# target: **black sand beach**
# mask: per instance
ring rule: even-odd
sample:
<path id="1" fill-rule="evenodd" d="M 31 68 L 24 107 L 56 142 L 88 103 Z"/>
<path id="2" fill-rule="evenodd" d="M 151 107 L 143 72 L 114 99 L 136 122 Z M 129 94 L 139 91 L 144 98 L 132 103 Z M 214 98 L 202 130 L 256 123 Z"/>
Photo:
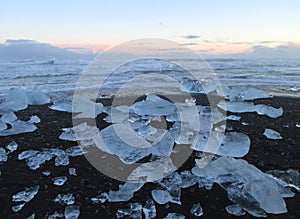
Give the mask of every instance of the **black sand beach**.
<path id="1" fill-rule="evenodd" d="M 41 106 L 31 106 L 26 109 L 16 113 L 19 119 L 27 120 L 33 115 L 40 117 L 41 122 L 36 124 L 38 128 L 35 132 L 5 137 L 0 137 L 0 145 L 5 146 L 14 140 L 19 146 L 18 150 L 9 155 L 8 161 L 0 164 L 1 173 L 0 178 L 0 218 L 26 218 L 35 212 L 37 218 L 45 218 L 56 211 L 64 213 L 64 207 L 52 201 L 58 194 L 71 193 L 75 196 L 76 200 L 75 204 L 80 206 L 80 218 L 115 218 L 117 209 L 128 207 L 129 203 L 138 202 L 144 204 L 146 200 L 151 199 L 151 190 L 157 186 L 151 183 L 144 185 L 128 203 L 113 203 L 93 204 L 90 199 L 95 196 L 111 189 L 117 190 L 120 182 L 113 180 L 99 172 L 83 156 L 71 157 L 69 165 L 56 167 L 53 159 L 48 161 L 35 171 L 29 169 L 24 160 L 18 160 L 18 154 L 27 149 L 56 148 L 66 149 L 77 144 L 77 142 L 63 141 L 58 138 L 61 133 L 61 128 L 72 127 L 72 114 L 63 112 L 54 111 L 48 108 L 48 104 Z M 295 124 L 300 122 L 300 99 L 284 97 L 274 97 L 270 99 L 261 99 L 253 102 L 262 103 L 276 107 L 283 107 L 284 112 L 281 117 L 274 119 L 254 113 L 241 113 L 241 121 L 227 121 L 227 125 L 231 126 L 234 130 L 247 134 L 251 140 L 250 152 L 243 158 L 263 171 L 276 169 L 281 170 L 293 169 L 300 170 L 300 129 Z M 163 218 L 170 212 L 175 212 L 183 214 L 188 218 L 195 218 L 189 211 L 194 203 L 200 202 L 204 213 L 203 218 L 236 218 L 226 212 L 225 207 L 232 204 L 227 197 L 226 191 L 215 184 L 212 190 L 199 189 L 198 185 L 182 190 L 181 199 L 182 205 L 170 204 L 162 205 L 156 204 L 157 218 Z M 12 196 L 28 187 L 40 185 L 39 193 L 19 212 L 15 213 L 11 210 L 13 205 Z M 268 214 L 268 218 L 300 218 L 300 194 L 296 192 L 295 198 L 285 198 L 287 205 L 288 213 L 279 215 Z M 263 134 L 265 128 L 273 129 L 279 132 L 284 139 L 276 140 L 267 139 Z M 58 176 L 68 176 L 68 181 L 62 186 L 54 186 L 51 179 Z M 179 169 L 191 169 L 194 165 L 192 157 Z M 97 119 L 97 124 L 100 129 L 110 125 L 103 121 L 101 114 Z M 68 171 L 71 166 L 77 169 L 77 176 L 69 176 Z M 51 176 L 46 176 L 41 173 L 47 170 L 51 171 Z M 247 214 L 239 218 L 253 218 Z M 248 124 L 242 126 L 242 121 Z"/>

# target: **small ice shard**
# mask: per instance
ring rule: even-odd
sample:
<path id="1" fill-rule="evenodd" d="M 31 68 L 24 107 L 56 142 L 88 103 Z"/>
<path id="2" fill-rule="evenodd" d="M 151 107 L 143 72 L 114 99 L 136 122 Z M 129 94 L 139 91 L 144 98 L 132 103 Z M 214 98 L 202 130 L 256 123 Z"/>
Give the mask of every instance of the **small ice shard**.
<path id="1" fill-rule="evenodd" d="M 82 156 L 84 153 L 80 146 L 73 146 L 67 149 L 66 150 L 66 154 L 71 157 Z"/>
<path id="2" fill-rule="evenodd" d="M 126 209 L 118 209 L 116 214 L 116 218 L 125 218 L 123 217 L 128 216 L 132 214 L 132 209 L 128 208 L 124 208 Z"/>
<path id="3" fill-rule="evenodd" d="M 157 180 L 159 180 L 163 178 L 176 170 L 177 168 L 173 163 L 169 156 L 158 160 L 142 164 L 132 171 L 132 173 L 128 176 L 128 180 L 129 180 L 133 182 L 153 182 Z"/>
<path id="4" fill-rule="evenodd" d="M 172 114 L 175 110 L 176 108 L 174 104 L 169 101 L 165 100 L 154 94 L 148 94 L 145 100 L 134 103 L 131 107 L 131 111 L 132 109 L 136 114 L 141 115 L 168 115 Z"/>
<path id="5" fill-rule="evenodd" d="M 61 177 L 56 177 L 51 180 L 53 180 L 53 184 L 57 186 L 61 186 L 67 181 L 67 177 L 65 176 L 59 176 Z"/>
<path id="6" fill-rule="evenodd" d="M 265 172 L 274 178 L 277 182 L 285 187 L 289 187 L 294 188 L 299 192 L 300 192 L 300 174 L 297 170 L 289 169 L 287 171 L 277 170 L 272 170 Z"/>
<path id="7" fill-rule="evenodd" d="M 64 213 L 65 218 L 68 219 L 77 219 L 79 217 L 80 213 L 80 208 L 79 206 L 69 205 L 71 206 L 66 206 Z"/>
<path id="8" fill-rule="evenodd" d="M 226 117 L 228 118 L 226 119 L 234 121 L 238 121 L 242 118 L 240 117 L 242 116 L 230 115 Z"/>
<path id="9" fill-rule="evenodd" d="M 10 125 L 13 126 L 9 129 L 5 129 L 7 130 L 0 131 L 0 136 L 6 136 L 19 134 L 24 133 L 32 132 L 36 130 L 37 128 L 34 124 L 27 122 L 19 120 L 17 120 L 10 123 Z"/>
<path id="10" fill-rule="evenodd" d="M 300 122 L 296 122 L 295 125 L 297 128 L 300 128 Z"/>
<path id="11" fill-rule="evenodd" d="M 18 212 L 23 209 L 23 208 L 25 205 L 25 203 L 21 203 L 23 204 L 14 205 L 12 208 L 13 213 L 14 212 Z"/>
<path id="12" fill-rule="evenodd" d="M 103 202 L 107 201 L 108 197 L 108 194 L 107 193 L 103 193 L 95 197 L 91 198 L 91 201 L 94 203 L 105 203 Z"/>
<path id="13" fill-rule="evenodd" d="M 36 150 L 27 150 L 22 152 L 18 155 L 18 159 L 21 160 L 26 159 L 30 157 L 34 156 L 40 152 Z"/>
<path id="14" fill-rule="evenodd" d="M 35 115 L 36 116 L 31 116 L 29 121 L 28 119 L 29 124 L 30 123 L 34 123 L 35 124 L 42 122 L 41 121 L 39 117 Z"/>
<path id="15" fill-rule="evenodd" d="M 51 174 L 51 171 L 43 171 L 43 173 L 42 171 L 43 175 L 48 176 Z"/>
<path id="16" fill-rule="evenodd" d="M 110 190 L 108 193 L 108 197 L 107 198 L 109 202 L 125 202 L 130 200 L 133 196 L 135 192 L 141 189 L 144 184 L 145 183 L 133 183 L 127 182 L 124 184 L 119 185 L 119 190 L 115 191 Z"/>
<path id="17" fill-rule="evenodd" d="M 144 207 L 143 206 L 143 210 L 145 217 L 145 219 L 151 219 L 156 217 L 156 210 L 155 203 L 150 199 L 146 201 Z"/>
<path id="18" fill-rule="evenodd" d="M 50 215 L 49 215 L 47 219 L 55 219 L 64 217 L 64 215 L 63 214 L 56 211 L 52 214 Z"/>
<path id="19" fill-rule="evenodd" d="M 0 147 L 0 162 L 6 162 L 8 158 L 6 150 L 2 147 Z"/>
<path id="20" fill-rule="evenodd" d="M 69 168 L 69 175 L 77 176 L 76 169 L 74 168 Z"/>
<path id="21" fill-rule="evenodd" d="M 277 118 L 281 116 L 282 116 L 283 112 L 283 111 L 282 107 L 278 108 L 274 108 L 274 107 L 261 104 L 257 104 L 259 105 L 255 105 L 257 113 L 260 115 L 266 115 L 271 118 Z"/>
<path id="22" fill-rule="evenodd" d="M 72 100 L 70 99 L 65 100 L 56 101 L 50 106 L 48 107 L 53 110 L 65 112 L 72 113 Z"/>
<path id="23" fill-rule="evenodd" d="M 193 204 L 192 209 L 191 207 L 190 213 L 197 217 L 199 217 L 203 215 L 203 211 L 201 206 L 200 203 L 195 203 L 197 204 Z"/>
<path id="24" fill-rule="evenodd" d="M 185 219 L 185 216 L 181 214 L 177 213 L 167 213 L 169 214 L 165 217 L 163 218 L 166 219 Z"/>
<path id="25" fill-rule="evenodd" d="M 36 154 L 32 156 L 30 156 L 27 160 L 27 165 L 31 170 L 35 170 L 41 167 L 40 166 L 40 165 L 45 163 L 47 161 L 51 160 L 53 158 L 53 154 L 52 154 L 48 152 L 41 152 Z"/>
<path id="26" fill-rule="evenodd" d="M 63 140 L 72 141 L 76 141 L 93 139 L 97 138 L 98 134 L 99 136 L 99 131 L 97 127 L 95 126 L 90 126 L 85 122 L 71 128 L 62 128 L 63 132 L 59 137 L 59 139 Z"/>
<path id="27" fill-rule="evenodd" d="M 151 193 L 154 200 L 159 204 L 165 204 L 172 201 L 172 198 L 169 192 L 164 190 L 158 189 L 154 190 L 152 190 Z"/>
<path id="28" fill-rule="evenodd" d="M 16 121 L 18 119 L 16 115 L 12 112 L 6 112 L 8 113 L 4 113 L 1 118 L 1 121 L 5 123 L 9 123 L 10 124 L 12 122 Z"/>
<path id="29" fill-rule="evenodd" d="M 225 208 L 228 213 L 235 216 L 242 216 L 246 214 L 246 212 L 238 205 L 235 204 L 231 205 L 225 207 L 227 208 Z"/>
<path id="30" fill-rule="evenodd" d="M 180 187 L 182 183 L 182 179 L 180 175 L 178 173 L 174 172 L 173 173 L 169 175 L 157 183 L 168 192 L 169 192 L 171 198 L 170 202 L 175 203 L 181 205 L 180 197 L 181 195 L 181 189 Z"/>
<path id="31" fill-rule="evenodd" d="M 297 88 L 297 86 L 291 86 L 285 89 L 290 92 L 298 92 L 300 89 L 300 88 Z"/>
<path id="32" fill-rule="evenodd" d="M 11 142 L 11 143 L 6 146 L 6 147 L 9 151 L 11 153 L 17 150 L 18 148 L 18 144 L 14 141 Z"/>
<path id="33" fill-rule="evenodd" d="M 265 129 L 264 133 L 262 134 L 265 136 L 270 139 L 279 140 L 277 139 L 282 139 L 282 136 L 278 132 L 271 129 Z"/>
<path id="34" fill-rule="evenodd" d="M 62 205 L 71 205 L 75 203 L 75 198 L 72 194 L 68 193 L 69 194 L 58 194 L 56 198 L 52 201 L 60 203 Z"/>
<path id="35" fill-rule="evenodd" d="M 55 166 L 65 166 L 69 165 L 69 156 L 67 154 L 63 154 L 58 156 L 55 158 Z"/>
<path id="36" fill-rule="evenodd" d="M 32 214 L 28 217 L 25 219 L 35 219 L 35 213 Z"/>
<path id="37" fill-rule="evenodd" d="M 272 96 L 268 94 L 269 93 L 263 90 L 260 90 L 254 87 L 246 86 L 223 86 L 222 90 L 224 95 L 226 99 L 233 100 L 252 100 L 262 98 L 268 98 L 272 97 Z"/>
<path id="38" fill-rule="evenodd" d="M 17 202 L 28 202 L 32 200 L 38 192 L 40 187 L 39 186 L 35 186 L 35 187 L 26 188 L 25 190 L 18 193 L 12 196 L 12 201 Z"/>
<path id="39" fill-rule="evenodd" d="M 202 138 L 202 135 L 199 136 L 197 144 L 192 147 L 193 150 L 207 152 L 216 154 L 218 155 L 236 157 L 242 157 L 246 155 L 249 151 L 250 147 L 250 140 L 248 136 L 242 133 L 234 132 L 225 132 L 223 137 L 223 133 L 215 132 L 211 132 L 210 135 L 212 135 L 212 141 L 209 142 L 207 141 L 208 137 Z"/>
<path id="40" fill-rule="evenodd" d="M 186 188 L 190 187 L 194 185 L 198 182 L 199 179 L 200 178 L 194 175 L 189 171 L 187 170 L 185 170 L 180 173 L 180 174 L 182 181 L 180 187 L 182 188 Z"/>

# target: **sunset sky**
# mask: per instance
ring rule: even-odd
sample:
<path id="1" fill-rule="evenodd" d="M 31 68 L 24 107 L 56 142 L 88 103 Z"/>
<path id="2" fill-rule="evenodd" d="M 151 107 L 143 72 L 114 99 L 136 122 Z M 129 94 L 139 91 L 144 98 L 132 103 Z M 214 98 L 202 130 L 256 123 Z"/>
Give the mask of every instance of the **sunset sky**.
<path id="1" fill-rule="evenodd" d="M 166 0 L 99 1 L 41 1 L 35 0 L 19 1 L 9 0 L 0 2 L 0 43 L 4 43 L 8 39 L 30 39 L 52 44 L 61 47 L 80 47 L 89 48 L 95 51 L 109 47 L 130 40 L 142 38 L 161 38 L 176 41 L 200 52 L 213 54 L 228 53 L 236 53 L 249 50 L 254 46 L 260 45 L 272 47 L 289 44 L 300 44 L 300 0 L 246 0 L 242 1 L 232 0 L 209 1 L 193 0 L 186 1 Z"/>

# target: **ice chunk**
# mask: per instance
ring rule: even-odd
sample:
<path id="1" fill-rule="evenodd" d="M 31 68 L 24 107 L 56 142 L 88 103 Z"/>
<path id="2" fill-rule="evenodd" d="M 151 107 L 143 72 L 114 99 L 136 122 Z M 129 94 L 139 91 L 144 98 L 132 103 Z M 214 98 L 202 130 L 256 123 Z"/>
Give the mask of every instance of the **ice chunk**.
<path id="1" fill-rule="evenodd" d="M 0 112 L 3 111 L 1 112 L 17 111 L 25 109 L 28 107 L 28 104 L 22 100 L 18 99 L 14 100 L 14 99 L 10 100 L 6 100 L 0 104 Z"/>
<path id="2" fill-rule="evenodd" d="M 168 215 L 163 219 L 185 219 L 185 216 L 181 214 L 177 213 L 168 213 Z"/>
<path id="3" fill-rule="evenodd" d="M 282 116 L 283 112 L 283 111 L 282 107 L 278 108 L 278 109 L 271 106 L 263 105 L 264 104 L 260 104 L 258 105 L 254 105 L 256 106 L 256 110 L 259 115 L 266 115 L 271 118 L 277 118 L 281 116 Z"/>
<path id="4" fill-rule="evenodd" d="M 128 216 L 132 214 L 132 209 L 128 208 L 124 209 L 118 209 L 116 214 L 116 218 L 125 218 L 123 217 Z"/>
<path id="5" fill-rule="evenodd" d="M 145 217 L 145 219 L 151 219 L 156 217 L 156 210 L 155 203 L 150 199 L 146 201 L 144 207 L 143 206 L 143 210 Z"/>
<path id="6" fill-rule="evenodd" d="M 1 121 L 5 123 L 9 123 L 10 124 L 12 122 L 17 120 L 18 119 L 16 115 L 12 112 L 6 112 L 8 113 L 4 113 L 1 118 Z"/>
<path id="7" fill-rule="evenodd" d="M 249 151 L 250 147 L 250 140 L 248 136 L 242 133 L 234 132 L 230 132 L 224 133 L 223 140 L 222 138 L 221 140 L 223 133 L 215 132 L 215 131 L 210 133 L 211 136 L 212 134 L 212 141 L 208 142 L 207 139 L 209 138 L 202 134 L 199 136 L 197 144 L 192 147 L 194 150 L 199 151 L 207 152 L 216 154 L 218 155 L 236 157 L 242 157 L 246 155 Z M 219 145 L 221 145 L 217 148 L 215 147 Z M 221 142 L 220 144 L 217 142 Z"/>
<path id="8" fill-rule="evenodd" d="M 246 86 L 223 86 L 222 90 L 224 95 L 226 99 L 233 100 L 252 100 L 262 98 L 268 98 L 272 97 L 272 96 L 268 94 L 269 93 L 263 90 L 260 90 L 254 87 Z"/>
<path id="9" fill-rule="evenodd" d="M 25 203 L 20 203 L 22 204 L 15 205 L 12 207 L 12 211 L 14 212 L 18 212 L 23 209 L 23 208 L 25 205 Z"/>
<path id="10" fill-rule="evenodd" d="M 183 91 L 190 93 L 207 94 L 217 89 L 218 85 L 215 81 L 210 78 L 206 78 L 201 80 L 201 81 L 196 80 L 187 78 L 183 78 L 181 81 L 181 84 L 180 89 Z"/>
<path id="11" fill-rule="evenodd" d="M 131 111 L 132 109 L 136 114 L 141 115 L 168 115 L 172 114 L 175 110 L 176 108 L 174 104 L 166 100 L 165 100 L 154 94 L 149 94 L 145 100 L 134 103 L 131 107 Z"/>
<path id="12" fill-rule="evenodd" d="M 133 182 L 151 182 L 162 179 L 163 178 L 176 170 L 177 168 L 173 163 L 169 156 L 152 162 L 142 164 L 134 170 L 132 172 L 127 179 Z"/>
<path id="13" fill-rule="evenodd" d="M 67 166 L 69 163 L 69 156 L 67 154 L 63 154 L 58 156 L 55 158 L 55 166 Z"/>
<path id="14" fill-rule="evenodd" d="M 64 215 L 63 214 L 56 211 L 52 214 L 50 215 L 49 215 L 47 219 L 55 219 L 64 217 Z"/>
<path id="15" fill-rule="evenodd" d="M 48 107 L 53 110 L 65 112 L 72 113 L 72 100 L 70 99 L 66 100 L 62 100 L 56 101 L 50 106 Z"/>
<path id="16" fill-rule="evenodd" d="M 283 186 L 288 187 L 295 188 L 299 193 L 300 191 L 300 174 L 297 170 L 289 169 L 287 171 L 277 170 L 272 170 L 265 172 L 270 175 Z"/>
<path id="17" fill-rule="evenodd" d="M 197 204 L 193 204 L 192 209 L 191 207 L 190 213 L 196 216 L 197 217 L 199 217 L 203 215 L 203 211 L 201 206 L 200 203 L 195 203 Z"/>
<path id="18" fill-rule="evenodd" d="M 278 132 L 271 129 L 265 129 L 264 133 L 263 133 L 267 138 L 276 140 L 278 139 L 282 139 L 281 135 Z"/>
<path id="19" fill-rule="evenodd" d="M 54 155 L 49 152 L 45 152 L 47 151 L 43 152 L 40 152 L 34 155 L 30 156 L 27 160 L 27 165 L 31 170 L 35 170 L 39 168 L 41 164 L 43 164 L 47 161 L 51 160 Z M 34 153 L 33 151 L 32 153 Z"/>
<path id="20" fill-rule="evenodd" d="M 41 91 L 38 89 L 32 89 L 34 90 L 27 91 L 28 104 L 31 105 L 41 105 L 45 104 L 50 103 L 50 98 Z"/>
<path id="21" fill-rule="evenodd" d="M 36 116 L 31 116 L 29 121 L 27 122 L 32 123 L 36 124 L 41 122 L 41 121 L 39 117 L 35 115 Z"/>
<path id="22" fill-rule="evenodd" d="M 56 177 L 51 180 L 53 180 L 53 184 L 57 186 L 61 186 L 67 181 L 67 177 L 65 176 L 59 176 L 61 177 Z"/>
<path id="23" fill-rule="evenodd" d="M 72 194 L 68 193 L 69 194 L 58 194 L 56 198 L 55 197 L 54 202 L 57 202 L 61 204 L 62 205 L 71 205 L 75 203 L 75 198 Z"/>
<path id="24" fill-rule="evenodd" d="M 42 171 L 43 175 L 48 176 L 51 174 L 51 171 L 43 171 L 43 173 Z"/>
<path id="25" fill-rule="evenodd" d="M 22 152 L 18 155 L 18 159 L 21 160 L 26 159 L 30 157 L 34 156 L 40 152 L 36 150 L 27 150 Z"/>
<path id="26" fill-rule="evenodd" d="M 182 179 L 182 182 L 180 186 L 182 188 L 186 188 L 190 187 L 194 185 L 198 182 L 199 179 L 200 178 L 194 175 L 189 171 L 187 170 L 185 170 L 181 172 L 180 175 Z"/>
<path id="27" fill-rule="evenodd" d="M 10 123 L 10 125 L 13 126 L 9 129 L 5 129 L 7 130 L 0 131 L 0 136 L 6 136 L 18 134 L 24 133 L 31 132 L 35 131 L 37 128 L 34 124 L 27 122 L 19 120 L 17 120 Z"/>
<path id="28" fill-rule="evenodd" d="M 77 176 L 76 169 L 74 168 L 69 168 L 69 175 Z"/>
<path id="29" fill-rule="evenodd" d="M 38 186 L 33 186 L 35 187 L 26 188 L 25 190 L 18 193 L 12 196 L 12 201 L 17 202 L 28 202 L 32 200 L 38 192 L 40 187 Z"/>
<path id="30" fill-rule="evenodd" d="M 98 114 L 104 112 L 104 108 L 102 103 L 96 103 L 84 97 L 78 96 L 74 96 L 72 104 L 72 112 L 75 113 L 81 113 L 73 118 L 96 118 Z"/>
<path id="31" fill-rule="evenodd" d="M 107 201 L 108 197 L 108 194 L 107 193 L 103 193 L 95 197 L 91 198 L 91 201 L 94 203 L 105 203 L 103 202 Z"/>
<path id="32" fill-rule="evenodd" d="M 109 107 L 109 109 L 107 111 L 108 115 L 104 118 L 105 121 L 109 123 L 121 123 L 127 120 L 128 120 L 129 114 L 129 106 L 118 106 L 116 107 Z"/>
<path id="33" fill-rule="evenodd" d="M 18 148 L 18 144 L 14 141 L 11 142 L 11 143 L 6 146 L 6 147 L 9 151 L 11 153 L 17 150 Z"/>
<path id="34" fill-rule="evenodd" d="M 277 182 L 252 165 L 248 164 L 246 161 L 227 157 L 221 157 L 211 162 L 203 169 L 208 179 L 211 179 L 219 184 L 227 190 L 229 199 L 239 205 L 249 213 L 255 216 L 257 214 L 263 214 L 263 210 L 268 213 L 278 214 L 287 212 L 286 205 L 278 189 Z"/>
<path id="35" fill-rule="evenodd" d="M 234 205 L 230 205 L 225 208 L 228 213 L 233 215 L 236 216 L 242 216 L 246 214 L 246 213 L 239 205 L 233 204 Z"/>
<path id="36" fill-rule="evenodd" d="M 67 149 L 66 150 L 67 155 L 72 157 L 81 156 L 84 154 L 84 153 L 80 146 L 73 146 Z"/>
<path id="37" fill-rule="evenodd" d="M 72 206 L 68 206 L 65 208 L 64 215 L 66 219 L 77 219 L 79 217 L 80 213 L 80 207 L 78 206 L 70 205 Z"/>
<path id="38" fill-rule="evenodd" d="M 151 193 L 154 200 L 159 204 L 165 204 L 172 201 L 172 198 L 169 192 L 164 190 L 159 189 L 159 191 L 157 188 L 156 190 L 152 190 Z"/>
<path id="39" fill-rule="evenodd" d="M 238 121 L 242 118 L 240 117 L 242 116 L 231 115 L 227 116 L 228 121 L 229 120 Z"/>
<path id="40" fill-rule="evenodd" d="M 119 185 L 119 190 L 115 191 L 110 190 L 108 193 L 108 197 L 107 197 L 109 202 L 124 202 L 128 201 L 133 197 L 134 193 L 135 192 L 142 188 L 142 185 L 143 187 L 144 183 L 134 183 L 126 182 L 125 184 L 121 185 Z"/>
<path id="41" fill-rule="evenodd" d="M 99 132 L 98 128 L 95 126 L 90 126 L 85 122 L 71 128 L 62 128 L 63 132 L 59 137 L 59 139 L 63 140 L 74 141 L 86 140 L 90 139 L 94 139 L 98 136 Z"/>
<path id="42" fill-rule="evenodd" d="M 0 132 L 6 129 L 7 129 L 7 125 L 1 120 L 0 121 Z"/>
<path id="43" fill-rule="evenodd" d="M 6 162 L 8 158 L 6 150 L 2 147 L 0 147 L 0 162 Z"/>

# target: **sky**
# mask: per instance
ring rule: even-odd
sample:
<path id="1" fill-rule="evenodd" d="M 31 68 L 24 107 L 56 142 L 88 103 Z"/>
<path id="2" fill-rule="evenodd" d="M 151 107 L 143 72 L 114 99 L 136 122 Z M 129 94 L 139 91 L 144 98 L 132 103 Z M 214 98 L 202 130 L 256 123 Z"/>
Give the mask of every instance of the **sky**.
<path id="1" fill-rule="evenodd" d="M 60 1 L 54 0 L 48 1 L 28 0 L 24 1 L 2 0 L 0 4 L 0 43 L 4 43 L 8 39 L 29 39 L 50 44 L 61 47 L 80 47 L 92 49 L 94 52 L 131 40 L 143 38 L 159 38 L 177 41 L 201 53 L 224 54 L 237 53 L 250 50 L 258 46 L 276 47 L 282 45 L 300 45 L 300 0 L 242 0 L 214 0 L 210 1 L 194 0 L 181 1 L 177 0 L 142 0 L 78 1 Z"/>

